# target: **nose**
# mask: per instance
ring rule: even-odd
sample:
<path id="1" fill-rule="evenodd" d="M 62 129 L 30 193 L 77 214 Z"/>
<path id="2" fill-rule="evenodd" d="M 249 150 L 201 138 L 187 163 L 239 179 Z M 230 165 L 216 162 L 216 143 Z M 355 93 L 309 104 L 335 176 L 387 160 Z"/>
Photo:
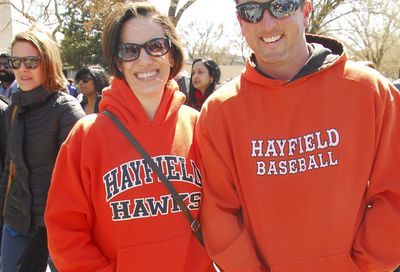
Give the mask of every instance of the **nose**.
<path id="1" fill-rule="evenodd" d="M 271 15 L 269 11 L 266 9 L 265 8 L 263 15 L 263 16 L 260 22 L 258 23 L 262 23 L 267 29 L 271 29 L 275 27 L 277 23 L 277 19 Z"/>
<path id="2" fill-rule="evenodd" d="M 146 51 L 144 48 L 141 48 L 140 51 L 140 53 L 137 59 L 138 60 L 142 62 L 147 62 L 151 61 L 151 57 Z"/>

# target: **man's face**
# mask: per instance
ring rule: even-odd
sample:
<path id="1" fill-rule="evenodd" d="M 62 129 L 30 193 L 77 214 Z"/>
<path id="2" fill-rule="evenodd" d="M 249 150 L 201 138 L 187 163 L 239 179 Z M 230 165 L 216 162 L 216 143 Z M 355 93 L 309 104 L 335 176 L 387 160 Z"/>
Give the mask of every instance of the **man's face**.
<path id="1" fill-rule="evenodd" d="M 305 29 L 308 25 L 309 16 L 312 8 L 311 3 L 307 1 L 292 14 L 286 17 L 279 19 L 271 15 L 268 9 L 264 11 L 262 19 L 258 22 L 253 23 L 247 22 L 238 16 L 239 23 L 241 27 L 242 33 L 256 57 L 258 65 L 261 70 L 267 70 L 273 67 L 285 67 L 297 62 L 299 57 L 304 58 L 303 54 L 307 54 L 305 36 Z M 253 0 L 240 0 L 236 2 L 239 4 L 250 2 L 255 2 L 264 3 L 273 1 Z M 285 0 L 281 0 L 280 4 L 284 4 Z"/>
<path id="2" fill-rule="evenodd" d="M 3 82 L 8 82 L 10 83 L 14 81 L 15 79 L 14 73 L 9 65 L 7 58 L 0 57 L 0 81 Z"/>

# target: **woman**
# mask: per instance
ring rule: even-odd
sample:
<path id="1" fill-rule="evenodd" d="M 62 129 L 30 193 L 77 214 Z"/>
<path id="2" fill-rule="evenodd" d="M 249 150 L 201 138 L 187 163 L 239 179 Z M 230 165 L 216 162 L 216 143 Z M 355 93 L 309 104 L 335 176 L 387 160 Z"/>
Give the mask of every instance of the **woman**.
<path id="1" fill-rule="evenodd" d="M 85 115 L 76 99 L 66 94 L 67 82 L 62 72 L 62 67 L 59 49 L 57 44 L 49 34 L 38 26 L 34 26 L 24 32 L 17 34 L 12 42 L 10 63 L 15 75 L 20 91 L 13 95 L 12 103 L 7 110 L 6 117 L 8 128 L 8 165 L 7 170 L 9 174 L 4 212 L 4 224 L 2 237 L 1 262 L 3 272 L 28 271 L 39 271 L 47 265 L 48 252 L 44 216 L 47 195 L 50 184 L 52 171 L 60 146 L 77 120 Z M 21 270 L 16 267 L 18 262 Z"/>
<path id="2" fill-rule="evenodd" d="M 88 66 L 80 69 L 75 76 L 75 80 L 78 85 L 82 95 L 81 105 L 87 115 L 93 113 L 98 113 L 99 111 L 98 105 L 102 97 L 102 91 L 105 87 L 109 86 L 108 77 L 105 72 L 101 67 L 95 66 Z"/>
<path id="3" fill-rule="evenodd" d="M 48 226 L 50 252 L 58 268 L 64 271 L 213 271 L 213 266 L 205 250 L 193 234 L 186 218 L 179 209 L 166 188 L 132 145 L 104 113 L 87 116 L 78 123 L 61 149 L 55 168 L 46 211 L 46 222 Z M 110 14 L 105 23 L 102 39 L 103 52 L 112 73 L 111 86 L 103 91 L 103 98 L 100 104 L 100 112 L 111 111 L 129 130 L 169 178 L 194 217 L 198 216 L 201 193 L 201 177 L 199 173 L 200 164 L 194 142 L 194 127 L 198 116 L 197 112 L 183 104 L 185 98 L 173 78 L 183 66 L 183 51 L 172 23 L 153 6 L 145 1 L 121 5 Z"/>
<path id="4" fill-rule="evenodd" d="M 220 77 L 220 70 L 216 62 L 210 59 L 203 58 L 194 60 L 192 64 L 192 68 L 188 98 L 187 104 L 195 109 L 200 110 L 202 105 L 207 98 L 215 91 L 216 87 L 219 83 Z"/>

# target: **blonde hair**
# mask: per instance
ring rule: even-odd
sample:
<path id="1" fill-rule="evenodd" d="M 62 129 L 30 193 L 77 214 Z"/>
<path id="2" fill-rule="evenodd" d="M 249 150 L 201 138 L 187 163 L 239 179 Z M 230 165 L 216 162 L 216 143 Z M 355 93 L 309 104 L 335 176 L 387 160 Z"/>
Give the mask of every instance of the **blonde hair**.
<path id="1" fill-rule="evenodd" d="M 17 34 L 14 38 L 11 44 L 11 49 L 18 42 L 28 42 L 35 46 L 38 50 L 41 58 L 41 62 L 43 62 L 42 77 L 43 81 L 42 85 L 45 91 L 51 92 L 62 91 L 66 92 L 67 88 L 67 81 L 62 71 L 62 64 L 59 47 L 57 43 L 51 35 L 42 27 L 38 25 L 33 25 L 27 30 L 23 32 Z"/>

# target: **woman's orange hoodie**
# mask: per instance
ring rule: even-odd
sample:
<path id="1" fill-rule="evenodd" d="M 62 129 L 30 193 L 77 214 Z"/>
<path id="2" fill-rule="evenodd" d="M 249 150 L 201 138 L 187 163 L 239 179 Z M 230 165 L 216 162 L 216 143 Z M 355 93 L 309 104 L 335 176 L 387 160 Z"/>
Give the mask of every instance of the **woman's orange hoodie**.
<path id="1" fill-rule="evenodd" d="M 62 147 L 57 160 L 47 203 L 46 216 L 50 254 L 60 272 L 95 271 L 107 272 L 154 271 L 213 271 L 212 264 L 204 249 L 199 243 L 191 231 L 189 223 L 163 184 L 130 143 L 111 121 L 108 117 L 101 113 L 87 116 L 76 125 Z M 194 127 L 199 113 L 183 105 L 184 95 L 179 92 L 174 81 L 169 81 L 153 122 L 148 119 L 144 110 L 134 94 L 124 81 L 114 78 L 110 87 L 103 92 L 103 98 L 100 104 L 100 111 L 107 110 L 115 114 L 136 138 L 164 172 L 183 199 L 193 216 L 197 217 L 201 198 L 201 175 L 199 169 L 198 153 L 194 144 Z"/>

